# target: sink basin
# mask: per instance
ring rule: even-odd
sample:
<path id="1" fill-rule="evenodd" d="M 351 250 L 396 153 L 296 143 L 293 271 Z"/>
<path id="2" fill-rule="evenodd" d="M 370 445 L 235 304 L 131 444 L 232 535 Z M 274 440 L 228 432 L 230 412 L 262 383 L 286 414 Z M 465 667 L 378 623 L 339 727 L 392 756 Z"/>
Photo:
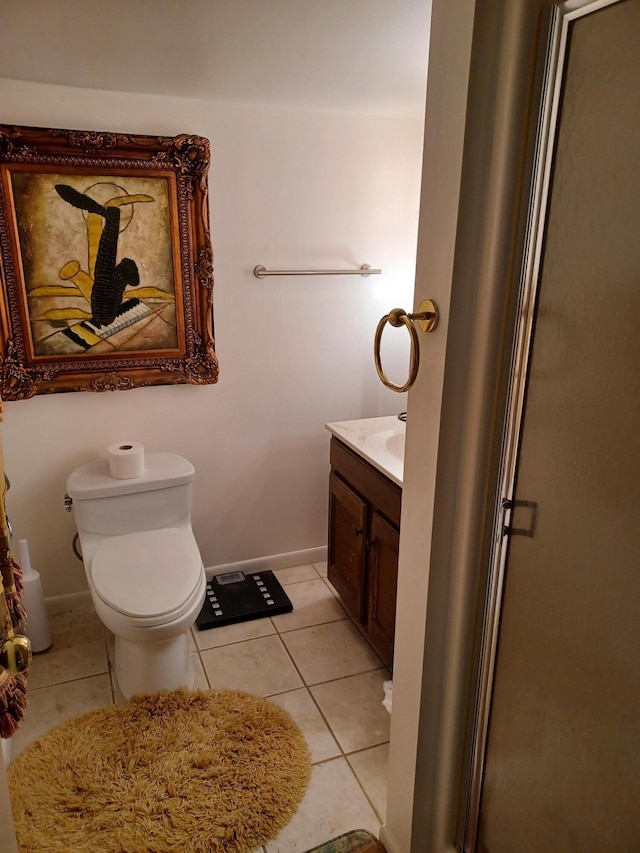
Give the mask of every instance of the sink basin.
<path id="1" fill-rule="evenodd" d="M 393 433 L 392 435 L 387 438 L 385 444 L 388 451 L 395 457 L 400 460 L 404 461 L 405 443 L 405 433 L 403 428 L 402 432 Z"/>
<path id="2" fill-rule="evenodd" d="M 405 438 L 406 424 L 395 416 L 328 423 L 325 427 L 334 435 L 398 485 L 402 486 L 403 478 Z"/>

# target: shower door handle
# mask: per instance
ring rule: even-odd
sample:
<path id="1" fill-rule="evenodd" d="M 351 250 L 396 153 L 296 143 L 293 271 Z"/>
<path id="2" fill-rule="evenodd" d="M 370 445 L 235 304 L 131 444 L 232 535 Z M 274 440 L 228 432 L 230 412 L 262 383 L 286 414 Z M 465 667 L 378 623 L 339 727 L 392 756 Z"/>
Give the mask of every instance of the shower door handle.
<path id="1" fill-rule="evenodd" d="M 503 536 L 524 536 L 530 538 L 534 538 L 537 526 L 537 518 L 538 506 L 537 502 L 522 500 L 513 500 L 505 498 L 502 502 L 502 506 L 505 512 L 512 512 L 508 523 L 503 524 Z M 513 519 L 516 509 L 524 509 L 530 512 L 527 526 L 516 527 L 512 526 Z"/>

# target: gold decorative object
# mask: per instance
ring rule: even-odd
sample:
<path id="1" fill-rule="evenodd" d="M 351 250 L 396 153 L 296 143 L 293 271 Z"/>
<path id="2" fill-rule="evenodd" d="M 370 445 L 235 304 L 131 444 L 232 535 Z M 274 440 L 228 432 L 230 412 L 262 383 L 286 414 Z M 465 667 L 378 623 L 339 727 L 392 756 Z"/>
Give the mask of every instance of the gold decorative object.
<path id="1" fill-rule="evenodd" d="M 27 637 L 14 634 L 14 628 L 23 623 L 26 616 L 21 600 L 20 584 L 22 576 L 21 569 L 11 556 L 10 545 L 10 525 L 6 511 L 5 494 L 11 485 L 4 471 L 4 463 L 1 442 L 0 444 L 0 642 L 0 738 L 7 738 L 13 735 L 22 719 L 26 703 L 26 671 L 31 661 L 31 644 Z M 3 409 L 0 403 L 0 414 Z"/>
<path id="2" fill-rule="evenodd" d="M 32 655 L 31 644 L 28 638 L 22 635 L 16 635 L 11 639 L 7 639 L 0 648 L 0 667 L 10 675 L 14 675 L 22 673 L 26 671 L 31 663 Z"/>
<path id="3" fill-rule="evenodd" d="M 0 396 L 5 400 L 25 399 L 35 394 L 79 390 L 124 390 L 145 385 L 187 383 L 206 384 L 217 381 L 218 368 L 213 339 L 213 255 L 210 238 L 207 174 L 210 160 L 209 140 L 191 134 L 172 137 L 129 135 L 104 132 L 46 129 L 0 125 Z"/>
<path id="4" fill-rule="evenodd" d="M 384 385 L 391 390 L 398 392 L 403 392 L 409 390 L 415 382 L 419 368 L 419 344 L 417 332 L 414 325 L 414 321 L 418 322 L 420 329 L 425 332 L 431 332 L 437 327 L 439 316 L 438 308 L 435 302 L 431 300 L 424 300 L 420 303 L 418 313 L 409 314 L 402 308 L 393 309 L 379 321 L 374 338 L 374 359 L 377 373 Z M 396 328 L 406 326 L 410 334 L 411 342 L 409 373 L 407 380 L 403 385 L 396 385 L 388 379 L 382 367 L 380 349 L 383 330 L 387 323 Z"/>

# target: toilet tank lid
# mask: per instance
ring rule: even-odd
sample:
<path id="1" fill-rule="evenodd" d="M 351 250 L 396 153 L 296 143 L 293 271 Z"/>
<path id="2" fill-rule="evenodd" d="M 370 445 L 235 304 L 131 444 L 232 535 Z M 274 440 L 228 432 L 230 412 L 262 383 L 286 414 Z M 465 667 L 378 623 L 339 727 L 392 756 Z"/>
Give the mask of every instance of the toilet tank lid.
<path id="1" fill-rule="evenodd" d="M 98 459 L 76 468 L 67 478 L 67 492 L 73 500 L 87 500 L 150 491 L 171 486 L 176 486 L 190 483 L 194 480 L 195 469 L 189 461 L 180 455 L 169 452 L 145 452 L 145 470 L 140 477 L 125 479 L 115 479 L 110 474 L 108 459 Z"/>

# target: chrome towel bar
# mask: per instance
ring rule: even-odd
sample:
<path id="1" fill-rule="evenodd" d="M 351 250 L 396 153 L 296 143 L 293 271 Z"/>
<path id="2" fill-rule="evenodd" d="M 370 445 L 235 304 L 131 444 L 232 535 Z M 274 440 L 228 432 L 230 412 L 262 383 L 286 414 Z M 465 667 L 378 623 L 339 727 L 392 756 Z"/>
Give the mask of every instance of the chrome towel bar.
<path id="1" fill-rule="evenodd" d="M 254 275 L 258 278 L 263 278 L 267 276 L 309 275 L 360 275 L 365 277 L 371 275 L 375 275 L 383 273 L 381 269 L 372 269 L 369 265 L 365 264 L 358 269 L 344 270 L 267 270 L 263 265 L 259 265 L 254 268 Z"/>

